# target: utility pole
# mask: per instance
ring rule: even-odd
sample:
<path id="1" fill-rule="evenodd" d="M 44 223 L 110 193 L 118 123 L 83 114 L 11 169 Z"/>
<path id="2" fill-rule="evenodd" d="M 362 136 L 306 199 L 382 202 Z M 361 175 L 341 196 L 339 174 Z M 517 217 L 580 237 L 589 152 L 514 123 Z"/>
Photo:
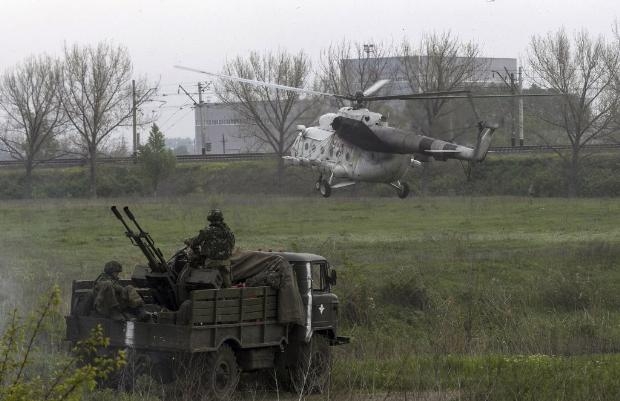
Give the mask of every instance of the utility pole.
<path id="1" fill-rule="evenodd" d="M 512 119 L 511 142 L 512 147 L 516 147 L 517 127 L 520 120 L 520 131 L 521 145 L 523 145 L 522 116 L 522 97 L 519 96 L 519 101 L 517 101 L 515 96 L 512 101 L 513 105 Z M 521 94 L 521 84 L 517 87 L 514 73 L 509 72 L 505 66 L 504 68 L 506 75 L 505 77 L 498 71 L 492 71 L 496 73 L 505 84 L 513 95 Z M 521 82 L 521 68 L 519 68 L 519 82 Z"/>
<path id="2" fill-rule="evenodd" d="M 180 85 L 178 86 L 179 90 L 184 91 L 185 95 L 189 97 L 198 113 L 198 122 L 200 126 L 199 135 L 200 139 L 199 140 L 200 143 L 196 143 L 196 139 L 194 146 L 195 146 L 194 150 L 197 154 L 199 150 L 197 148 L 199 145 L 201 148 L 201 152 L 204 156 L 205 152 L 205 141 L 203 129 L 203 120 L 201 104 L 202 104 L 202 86 L 200 82 L 198 84 L 198 93 L 199 97 L 198 104 L 192 95 Z"/>
<path id="3" fill-rule="evenodd" d="M 206 140 L 204 130 L 204 122 L 202 106 L 203 105 L 202 94 L 203 89 L 200 81 L 197 85 L 198 87 L 198 104 L 197 104 L 199 115 L 200 130 L 200 134 L 202 145 L 201 153 L 204 155 L 206 154 Z"/>
<path id="4" fill-rule="evenodd" d="M 133 154 L 134 162 L 138 161 L 137 160 L 137 151 L 139 143 L 139 139 L 137 135 L 137 120 L 136 113 L 137 115 L 136 106 L 136 99 L 135 80 L 132 80 L 132 116 L 133 138 Z"/>
<path id="5" fill-rule="evenodd" d="M 225 136 L 226 135 L 222 134 L 222 140 L 223 150 L 223 154 L 226 154 L 226 143 Z"/>
<path id="6" fill-rule="evenodd" d="M 524 129 L 523 116 L 523 97 L 519 96 L 518 100 L 519 106 L 518 114 L 519 118 L 519 138 L 520 146 L 524 146 L 524 132 L 523 127 Z M 519 95 L 522 95 L 522 87 L 523 83 L 522 68 L 523 67 L 519 66 L 518 73 L 518 91 Z"/>

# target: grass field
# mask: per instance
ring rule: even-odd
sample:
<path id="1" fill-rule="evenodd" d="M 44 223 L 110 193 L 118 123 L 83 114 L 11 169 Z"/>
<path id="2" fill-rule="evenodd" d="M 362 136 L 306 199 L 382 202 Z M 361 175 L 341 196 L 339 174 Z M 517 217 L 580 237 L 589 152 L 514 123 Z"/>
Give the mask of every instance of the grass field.
<path id="1" fill-rule="evenodd" d="M 105 261 L 116 258 L 126 266 L 126 276 L 134 264 L 145 263 L 139 249 L 130 245 L 123 228 L 109 210 L 110 204 L 129 205 L 144 228 L 149 231 L 168 257 L 204 224 L 208 208 L 221 207 L 240 247 L 311 252 L 326 256 L 339 271 L 337 291 L 341 298 L 345 333 L 354 336 L 354 343 L 338 351 L 333 382 L 340 388 L 384 390 L 459 390 L 477 400 L 491 394 L 497 399 L 530 399 L 526 395 L 511 398 L 498 393 L 498 388 L 527 387 L 527 383 L 538 383 L 535 393 L 549 392 L 551 399 L 588 399 L 574 395 L 593 391 L 610 396 L 620 391 L 606 379 L 620 372 L 620 362 L 614 355 L 620 348 L 620 269 L 620 203 L 615 199 L 581 199 L 577 200 L 498 197 L 413 198 L 405 200 L 386 198 L 334 199 L 220 195 L 162 199 L 6 201 L 0 203 L 0 309 L 3 316 L 14 303 L 26 308 L 55 281 L 67 292 L 72 279 L 96 277 Z M 564 383 L 565 398 L 554 395 L 560 382 Z M 573 398 L 565 396 L 568 382 L 580 387 L 572 390 Z M 582 380 L 574 380 L 575 369 L 583 373 Z M 527 380 L 527 372 L 545 383 Z"/>

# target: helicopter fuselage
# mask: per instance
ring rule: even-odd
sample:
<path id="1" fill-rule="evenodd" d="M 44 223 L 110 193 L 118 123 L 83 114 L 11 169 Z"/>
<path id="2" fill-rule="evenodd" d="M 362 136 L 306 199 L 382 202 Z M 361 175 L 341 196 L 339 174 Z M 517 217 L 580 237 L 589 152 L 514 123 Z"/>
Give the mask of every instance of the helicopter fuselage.
<path id="1" fill-rule="evenodd" d="M 371 182 L 388 184 L 396 189 L 399 197 L 404 198 L 409 192 L 408 184 L 401 182 L 402 177 L 406 174 L 408 167 L 421 164 L 419 161 L 457 159 L 478 162 L 484 160 L 494 131 L 498 127 L 480 121 L 477 145 L 472 148 L 409 132 L 388 126 L 386 119 L 379 113 L 375 113 L 363 108 L 343 107 L 336 113 L 326 113 L 319 118 L 319 125 L 314 127 L 299 126 L 300 132 L 290 149 L 291 155 L 283 158 L 289 164 L 310 167 L 320 173 L 316 187 L 325 197 L 329 196 L 331 189 L 351 185 L 357 182 Z M 420 160 L 415 161 L 413 154 Z"/>
<path id="2" fill-rule="evenodd" d="M 337 136 L 331 125 L 334 119 L 343 114 L 329 113 L 322 116 L 317 127 L 303 128 L 291 147 L 289 162 L 292 164 L 310 167 L 324 176 L 355 181 L 363 181 L 385 183 L 398 181 L 406 172 L 411 163 L 411 155 L 368 151 L 348 143 Z M 381 115 L 377 113 L 366 112 L 373 115 L 374 119 L 380 119 Z"/>

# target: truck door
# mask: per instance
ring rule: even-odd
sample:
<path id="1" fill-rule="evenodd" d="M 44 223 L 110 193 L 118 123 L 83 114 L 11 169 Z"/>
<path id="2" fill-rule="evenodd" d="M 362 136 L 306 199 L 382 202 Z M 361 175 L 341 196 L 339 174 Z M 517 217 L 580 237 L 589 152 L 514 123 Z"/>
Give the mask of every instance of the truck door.
<path id="1" fill-rule="evenodd" d="M 329 267 L 326 261 L 311 262 L 312 318 L 312 325 L 313 331 L 333 328 L 337 325 L 338 311 L 338 299 L 330 290 L 328 279 Z"/>

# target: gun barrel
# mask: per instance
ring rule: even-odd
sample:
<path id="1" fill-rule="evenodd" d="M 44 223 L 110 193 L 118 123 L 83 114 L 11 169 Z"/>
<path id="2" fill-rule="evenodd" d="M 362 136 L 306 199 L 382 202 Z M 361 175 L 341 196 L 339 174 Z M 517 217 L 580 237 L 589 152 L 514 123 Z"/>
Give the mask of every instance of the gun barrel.
<path id="1" fill-rule="evenodd" d="M 128 218 L 134 223 L 139 232 L 140 233 L 133 236 L 134 240 L 140 244 L 139 246 L 149 261 L 149 264 L 152 270 L 162 272 L 168 271 L 167 263 L 160 249 L 156 247 L 154 241 L 148 233 L 143 230 L 127 205 L 123 209 Z"/>
<path id="2" fill-rule="evenodd" d="M 119 220 L 123 220 L 122 216 L 118 210 L 116 206 L 111 206 L 111 210 Z"/>
<path id="3" fill-rule="evenodd" d="M 126 214 L 129 218 L 136 226 L 141 233 L 145 232 L 144 231 L 140 226 L 137 221 L 133 214 L 130 210 L 128 206 L 125 206 L 123 209 Z"/>
<path id="4" fill-rule="evenodd" d="M 131 237 L 133 234 L 132 230 L 130 228 L 124 220 L 121 214 L 116 207 L 117 206 L 113 206 L 112 205 L 111 210 L 114 214 L 121 222 L 125 228 L 126 230 L 126 234 Z"/>

